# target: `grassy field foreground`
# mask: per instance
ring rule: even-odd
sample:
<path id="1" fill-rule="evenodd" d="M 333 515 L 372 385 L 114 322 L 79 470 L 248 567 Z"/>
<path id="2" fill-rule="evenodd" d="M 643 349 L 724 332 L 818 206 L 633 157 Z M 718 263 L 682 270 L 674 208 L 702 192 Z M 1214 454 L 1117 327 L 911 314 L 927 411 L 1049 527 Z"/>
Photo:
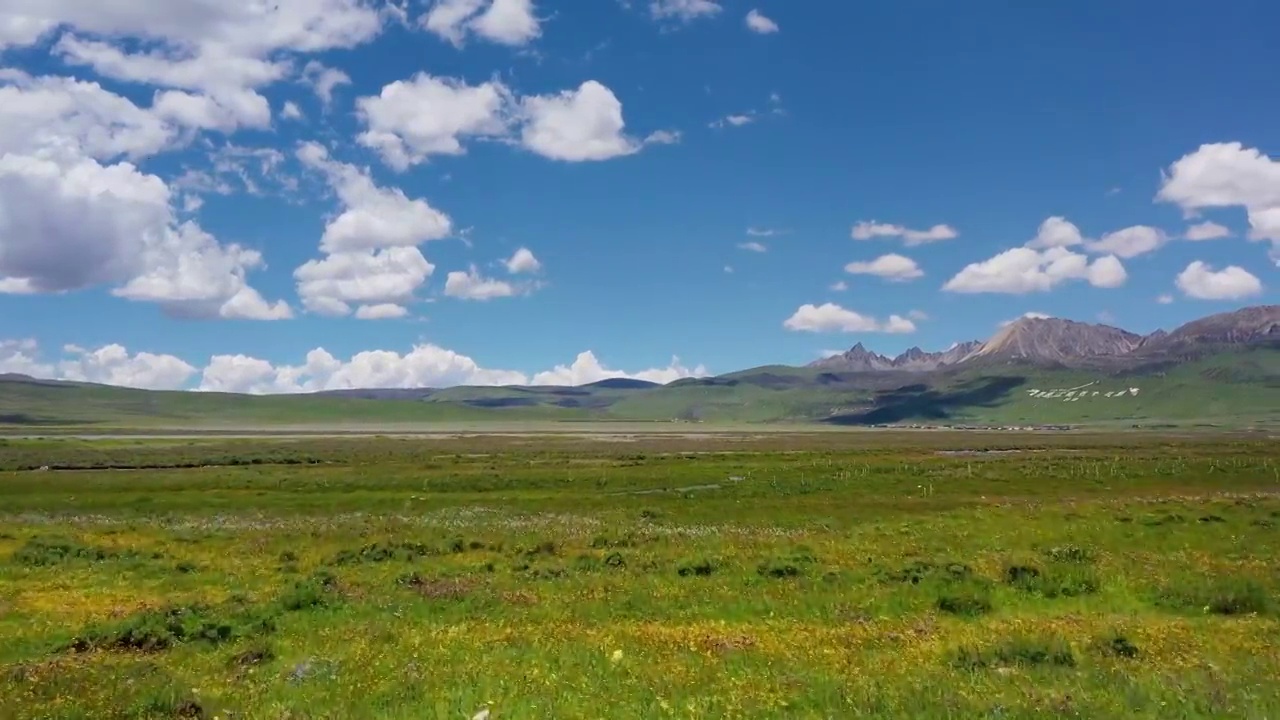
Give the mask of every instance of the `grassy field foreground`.
<path id="1" fill-rule="evenodd" d="M 470 718 L 485 707 L 497 718 L 935 718 L 1259 718 L 1280 716 L 1280 460 L 1275 439 L 1237 437 L 827 433 L 808 435 L 653 437 L 625 441 L 559 437 L 416 439 L 57 441 L 0 440 L 0 718 Z"/>

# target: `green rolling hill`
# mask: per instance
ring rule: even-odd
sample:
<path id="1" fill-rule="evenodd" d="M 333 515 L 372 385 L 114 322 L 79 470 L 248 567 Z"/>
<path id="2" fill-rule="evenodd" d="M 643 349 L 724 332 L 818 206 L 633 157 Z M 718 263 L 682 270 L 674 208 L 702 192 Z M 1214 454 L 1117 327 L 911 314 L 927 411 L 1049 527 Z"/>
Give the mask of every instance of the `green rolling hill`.
<path id="1" fill-rule="evenodd" d="M 962 352 L 928 353 L 914 349 L 897 358 L 884 358 L 855 345 L 849 353 L 805 367 L 767 366 L 706 378 L 689 378 L 663 385 L 619 378 L 577 387 L 459 387 L 443 389 L 362 389 L 287 396 L 257 396 L 196 392 L 162 392 L 0 375 L 0 428 L 21 433 L 61 427 L 228 428 L 380 426 L 506 422 L 583 422 L 818 423 L 836 426 L 925 425 L 929 426 L 1166 425 L 1280 425 L 1280 307 L 1272 306 L 1210 316 L 1167 333 L 1139 336 L 1112 328 L 1052 319 L 1019 321 L 984 343 L 973 343 Z"/>

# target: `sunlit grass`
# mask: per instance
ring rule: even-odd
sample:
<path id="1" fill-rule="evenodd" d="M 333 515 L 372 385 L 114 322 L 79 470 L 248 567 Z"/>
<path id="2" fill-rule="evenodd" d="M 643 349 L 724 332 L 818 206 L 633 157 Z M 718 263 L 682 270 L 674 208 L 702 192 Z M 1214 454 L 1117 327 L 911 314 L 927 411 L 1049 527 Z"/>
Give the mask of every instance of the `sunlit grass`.
<path id="1" fill-rule="evenodd" d="M 468 718 L 487 706 L 494 718 L 819 717 L 1266 717 L 1280 712 L 1272 681 L 1280 672 L 1280 581 L 1274 559 L 1280 546 L 1280 488 L 1272 444 L 1236 439 L 879 436 L 641 440 L 622 446 L 585 441 L 475 438 L 424 444 L 389 440 L 242 443 L 245 458 L 313 457 L 317 462 L 132 470 L 10 470 L 0 478 L 0 717 Z M 21 451 L 43 465 L 170 465 L 226 456 L 230 446 L 31 444 Z M 956 455 L 965 445 L 1039 452 Z"/>

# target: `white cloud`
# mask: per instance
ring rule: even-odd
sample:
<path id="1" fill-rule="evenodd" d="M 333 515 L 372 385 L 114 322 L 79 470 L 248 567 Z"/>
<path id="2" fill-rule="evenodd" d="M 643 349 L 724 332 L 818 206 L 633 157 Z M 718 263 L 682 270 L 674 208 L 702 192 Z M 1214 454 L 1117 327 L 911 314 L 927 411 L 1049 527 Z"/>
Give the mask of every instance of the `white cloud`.
<path id="1" fill-rule="evenodd" d="M 725 265 L 723 269 L 724 273 L 728 274 L 732 274 L 735 272 L 733 267 L 729 265 Z"/>
<path id="2" fill-rule="evenodd" d="M 1048 319 L 1054 317 L 1048 314 L 1036 311 L 1027 311 L 1017 318 L 1003 321 L 999 323 L 999 327 L 1005 327 L 1021 319 Z"/>
<path id="3" fill-rule="evenodd" d="M 1039 227 L 1036 237 L 1026 243 L 1026 247 L 1037 249 L 1046 249 L 1054 247 L 1068 247 L 1083 244 L 1085 240 L 1078 227 L 1061 216 L 1052 216 L 1043 221 Z"/>
<path id="4" fill-rule="evenodd" d="M 425 242 L 448 237 L 453 230 L 450 218 L 421 199 L 409 199 L 401 190 L 375 185 L 367 170 L 331 159 L 324 147 L 314 143 L 303 143 L 296 154 L 303 165 L 323 172 L 344 210 L 327 222 L 320 244 L 326 258 L 309 261 L 294 271 L 299 294 L 307 310 L 326 315 L 348 315 L 352 304 L 380 308 L 356 310 L 358 319 L 375 319 L 386 316 L 387 306 L 402 306 L 414 300 L 414 293 L 434 273 L 434 267 L 423 255 L 417 246 Z"/>
<path id="5" fill-rule="evenodd" d="M 1211 266 L 1201 261 L 1193 261 L 1177 276 L 1175 285 L 1189 298 L 1206 300 L 1239 300 L 1261 294 L 1263 289 L 1262 283 L 1258 278 L 1239 266 L 1228 266 L 1217 272 Z"/>
<path id="6" fill-rule="evenodd" d="M 484 5 L 484 0 L 435 0 L 429 11 L 421 18 L 420 23 L 424 29 L 435 34 L 459 48 L 465 41 L 468 21 L 474 17 Z"/>
<path id="7" fill-rule="evenodd" d="M 525 123 L 521 133 L 521 142 L 527 149 L 550 159 L 572 162 L 603 160 L 632 154 L 640 150 L 640 144 L 624 133 L 624 123 L 621 103 L 609 88 L 591 79 L 582 83 L 577 90 L 569 90 L 553 95 L 525 97 L 520 106 Z"/>
<path id="8" fill-rule="evenodd" d="M 511 46 L 525 45 L 540 36 L 541 32 L 539 19 L 534 15 L 534 6 L 532 0 L 493 0 L 488 9 L 472 21 L 472 27 L 476 33 L 492 41 Z"/>
<path id="9" fill-rule="evenodd" d="M 463 45 L 469 32 L 494 42 L 511 46 L 523 46 L 541 35 L 540 20 L 536 17 L 533 0 L 437 0 L 419 22 L 423 28 L 458 47 Z"/>
<path id="10" fill-rule="evenodd" d="M 281 118 L 288 120 L 301 120 L 303 117 L 303 113 L 297 104 L 291 101 L 286 101 L 283 106 L 281 112 Z"/>
<path id="11" fill-rule="evenodd" d="M 749 236 L 758 237 L 771 237 L 783 234 L 787 231 L 769 228 L 748 227 L 745 233 Z"/>
<path id="12" fill-rule="evenodd" d="M 373 305 L 362 305 L 355 310 L 355 317 L 359 319 L 371 320 L 382 319 L 392 319 L 405 317 L 409 311 L 404 306 L 391 303 L 384 303 Z"/>
<path id="13" fill-rule="evenodd" d="M 356 103 L 358 114 L 368 129 L 357 137 L 361 144 L 377 151 L 388 165 L 399 170 L 427 161 L 431 155 L 462 155 L 465 151 L 461 141 L 466 138 L 503 137 L 509 132 L 511 92 L 497 80 L 473 86 L 454 78 L 439 78 L 420 72 L 408 80 L 395 81 L 383 87 L 379 95 L 359 98 Z"/>
<path id="14" fill-rule="evenodd" d="M 1092 251 L 1112 254 L 1120 258 L 1131 258 L 1154 251 L 1166 243 L 1169 238 L 1164 231 L 1153 227 L 1138 225 L 1105 234 L 1099 240 L 1087 242 L 1086 247 Z"/>
<path id="15" fill-rule="evenodd" d="M 831 284 L 828 289 L 834 292 L 843 292 L 848 290 L 848 286 L 845 281 L 841 280 L 842 281 L 837 281 Z"/>
<path id="16" fill-rule="evenodd" d="M 514 285 L 505 281 L 487 278 L 480 275 L 473 265 L 466 271 L 453 271 L 448 274 L 444 290 L 445 295 L 467 300 L 478 300 L 482 301 L 497 298 L 514 296 L 517 291 Z"/>
<path id="17" fill-rule="evenodd" d="M 1173 295 L 1169 294 L 1161 294 L 1156 298 L 1157 304 L 1171 304 L 1175 301 Z"/>
<path id="18" fill-rule="evenodd" d="M 80 154 L 100 160 L 106 160 L 122 156 L 137 159 L 152 155 L 170 146 L 175 140 L 175 129 L 161 117 L 123 97 L 107 91 L 97 84 L 64 77 L 30 77 L 20 74 L 6 82 L 0 80 L 0 154 L 9 153 L 27 154 L 47 150 Z"/>
<path id="19" fill-rule="evenodd" d="M 1165 174 L 1157 200 L 1176 203 L 1188 214 L 1207 208 L 1240 206 L 1246 210 L 1250 226 L 1249 239 L 1271 241 L 1273 254 L 1280 254 L 1280 162 L 1253 148 L 1246 148 L 1239 142 L 1203 144 L 1195 151 L 1174 162 Z"/>
<path id="20" fill-rule="evenodd" d="M 400 246 L 371 251 L 334 253 L 320 260 L 311 260 L 293 271 L 299 295 L 308 310 L 325 315 L 345 315 L 351 312 L 350 304 L 378 305 L 383 304 L 403 305 L 413 301 L 415 292 L 434 272 L 434 265 L 427 261 L 418 248 Z"/>
<path id="21" fill-rule="evenodd" d="M 674 19 L 687 22 L 700 18 L 714 16 L 724 9 L 716 2 L 709 0 L 653 0 L 649 3 L 650 13 L 654 19 Z"/>
<path id="22" fill-rule="evenodd" d="M 912 310 L 907 313 L 907 318 L 918 321 L 924 321 L 929 319 L 929 315 L 925 312 L 921 310 Z"/>
<path id="23" fill-rule="evenodd" d="M 604 367 L 591 351 L 581 352 L 570 366 L 560 365 L 530 377 L 518 371 L 485 369 L 469 357 L 432 344 L 421 344 L 404 354 L 382 350 L 364 351 L 342 362 L 320 347 L 309 352 L 304 363 L 296 366 L 276 366 L 267 361 L 242 355 L 214 356 L 202 374 L 200 389 L 208 391 L 262 393 L 289 393 L 362 388 L 426 388 L 465 385 L 580 385 L 610 378 L 635 378 L 665 384 L 681 378 L 708 375 L 705 366 L 685 367 L 676 357 L 666 368 L 654 368 L 631 373 Z"/>
<path id="24" fill-rule="evenodd" d="M 509 273 L 514 274 L 537 273 L 541 268 L 541 263 L 528 248 L 521 247 L 513 253 L 512 257 L 503 262 Z"/>
<path id="25" fill-rule="evenodd" d="M 1087 257 L 1058 246 L 1042 250 L 1020 247 L 1005 251 L 985 261 L 969 264 L 943 286 L 944 290 L 963 293 L 997 293 L 1020 294 L 1047 291 L 1066 281 L 1085 280 L 1096 287 L 1113 288 L 1122 285 L 1127 280 L 1127 274 L 1118 258 L 1110 255 L 1099 258 L 1090 263 Z"/>
<path id="26" fill-rule="evenodd" d="M 449 236 L 452 231 L 452 222 L 448 216 L 430 206 L 425 200 L 408 198 L 398 189 L 380 187 L 375 184 L 366 170 L 330 159 L 326 149 L 315 143 L 305 143 L 299 147 L 297 154 L 302 164 L 323 171 L 345 210 L 327 223 L 321 242 L 321 249 L 328 253 L 359 251 L 388 247 L 412 246 Z"/>
<path id="27" fill-rule="evenodd" d="M 892 315 L 883 323 L 870 316 L 866 316 L 832 303 L 825 303 L 821 305 L 806 304 L 797 309 L 795 313 L 783 323 L 784 328 L 794 331 L 815 332 L 871 332 L 904 333 L 914 332 L 916 328 L 910 320 L 897 315 Z"/>
<path id="28" fill-rule="evenodd" d="M 779 27 L 776 22 L 767 17 L 755 9 L 751 9 L 748 13 L 745 19 L 746 26 L 753 32 L 760 34 L 769 34 L 779 32 Z"/>
<path id="29" fill-rule="evenodd" d="M 10 340 L 0 339 L 0 375 L 7 374 L 18 374 L 33 377 L 51 377 L 54 371 L 52 366 L 37 360 L 38 345 L 34 339 Z"/>
<path id="30" fill-rule="evenodd" d="M 363 0 L 278 0 L 274 2 L 170 2 L 161 0 L 97 3 L 74 0 L 50 0 L 38 3 L 21 3 L 21 9 L 0 21 L 0 45 L 25 46 L 39 42 L 57 28 L 67 28 L 54 45 L 54 51 L 68 64 L 91 66 L 100 75 L 114 79 L 193 91 L 219 107 L 238 124 L 265 127 L 269 120 L 269 107 L 258 89 L 283 78 L 293 68 L 287 54 L 354 47 L 374 37 L 382 28 L 383 14 Z M 172 96 L 187 101 L 193 96 Z"/>
<path id="31" fill-rule="evenodd" d="M 302 78 L 313 90 L 326 109 L 332 104 L 334 89 L 341 85 L 348 85 L 352 83 L 350 76 L 340 69 L 328 67 L 318 61 L 312 60 L 307 63 L 303 70 Z"/>
<path id="32" fill-rule="evenodd" d="M 671 145 L 678 144 L 682 138 L 682 133 L 677 130 L 658 130 L 649 134 L 643 141 L 643 145 Z"/>
<path id="33" fill-rule="evenodd" d="M 852 274 L 869 274 L 896 282 L 906 281 L 924 276 L 924 274 L 913 260 L 904 256 L 896 254 L 886 254 L 868 262 L 851 262 L 845 266 L 845 272 Z"/>
<path id="34" fill-rule="evenodd" d="M 722 128 L 727 126 L 740 127 L 753 123 L 757 118 L 753 110 L 745 113 L 731 114 L 713 121 L 709 123 L 709 127 L 716 129 Z"/>
<path id="35" fill-rule="evenodd" d="M 559 365 L 551 370 L 535 374 L 530 383 L 534 385 L 581 385 L 613 378 L 624 378 L 644 380 L 661 384 L 666 384 L 685 377 L 702 377 L 708 375 L 707 369 L 701 364 L 692 369 L 682 365 L 678 357 L 673 357 L 670 365 L 664 368 L 657 368 L 631 373 L 605 368 L 591 351 L 583 351 L 570 366 Z"/>
<path id="36" fill-rule="evenodd" d="M 296 366 L 276 366 L 267 361 L 243 355 L 220 355 L 212 358 L 202 374 L 199 389 L 209 391 L 249 393 L 290 393 L 363 388 L 422 388 L 464 385 L 491 385 L 524 384 L 528 381 L 522 372 L 482 369 L 472 358 L 432 344 L 422 344 L 403 354 L 382 350 L 359 352 L 343 363 L 322 348 L 317 348 L 308 353 L 304 364 Z"/>
<path id="37" fill-rule="evenodd" d="M 71 353 L 75 356 L 58 364 L 58 379 L 158 390 L 169 390 L 182 388 L 197 369 L 184 361 L 172 355 L 161 355 L 144 352 L 130 354 L 122 345 L 112 344 L 93 351 Z"/>
<path id="38" fill-rule="evenodd" d="M 269 305 L 246 284 L 246 271 L 262 266 L 261 254 L 233 245 L 222 245 L 192 222 L 176 224 L 170 189 L 158 176 L 144 174 L 128 162 L 108 166 L 73 153 L 44 153 L 39 157 L 16 154 L 0 155 L 0 289 L 28 292 L 57 292 L 78 290 L 98 285 L 113 285 L 115 294 L 131 299 L 158 302 L 166 311 L 186 316 L 276 319 L 290 316 L 286 304 Z"/>
<path id="39" fill-rule="evenodd" d="M 1227 238 L 1231 236 L 1231 232 L 1227 227 L 1211 221 L 1205 221 L 1200 223 L 1189 226 L 1184 235 L 1185 239 L 1191 241 L 1201 241 Z"/>
<path id="40" fill-rule="evenodd" d="M 39 360 L 39 346 L 33 339 L 20 340 L 0 340 L 0 374 L 13 373 L 39 378 L 106 384 L 147 389 L 177 389 L 183 387 L 189 378 L 197 372 L 195 368 L 175 356 L 142 352 L 132 354 L 119 344 L 112 344 L 91 351 L 72 344 L 63 347 L 65 358 L 57 363 Z"/>
<path id="41" fill-rule="evenodd" d="M 761 243 L 756 241 L 750 241 L 748 242 L 737 244 L 737 248 L 758 253 L 763 253 L 767 251 L 767 247 Z"/>
<path id="42" fill-rule="evenodd" d="M 900 225 L 880 223 L 873 221 L 860 221 L 853 226 L 851 237 L 856 240 L 867 240 L 884 237 L 900 237 L 908 247 L 921 245 L 934 242 L 953 239 L 958 237 L 958 231 L 946 224 L 937 224 L 926 230 L 913 230 Z"/>

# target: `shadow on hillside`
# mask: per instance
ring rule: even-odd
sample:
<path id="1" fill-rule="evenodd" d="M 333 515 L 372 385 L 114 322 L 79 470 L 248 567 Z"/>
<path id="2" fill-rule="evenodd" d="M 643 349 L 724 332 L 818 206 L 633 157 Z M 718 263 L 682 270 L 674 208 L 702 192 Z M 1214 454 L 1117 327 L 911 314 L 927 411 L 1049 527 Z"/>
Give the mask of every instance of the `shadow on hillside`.
<path id="1" fill-rule="evenodd" d="M 47 426 L 66 425 L 67 421 L 45 418 L 40 418 L 30 415 L 22 413 L 11 413 L 9 414 L 0 414 L 0 425 L 41 426 Z"/>
<path id="2" fill-rule="evenodd" d="M 997 405 L 1017 388 L 1027 382 L 1025 377 L 979 377 L 945 389 L 935 389 L 923 384 L 916 384 L 878 393 L 874 400 L 874 407 L 865 411 L 834 416 L 824 420 L 827 424 L 844 425 L 875 425 L 908 422 L 930 422 L 950 420 L 960 411 L 976 408 L 989 408 Z"/>

